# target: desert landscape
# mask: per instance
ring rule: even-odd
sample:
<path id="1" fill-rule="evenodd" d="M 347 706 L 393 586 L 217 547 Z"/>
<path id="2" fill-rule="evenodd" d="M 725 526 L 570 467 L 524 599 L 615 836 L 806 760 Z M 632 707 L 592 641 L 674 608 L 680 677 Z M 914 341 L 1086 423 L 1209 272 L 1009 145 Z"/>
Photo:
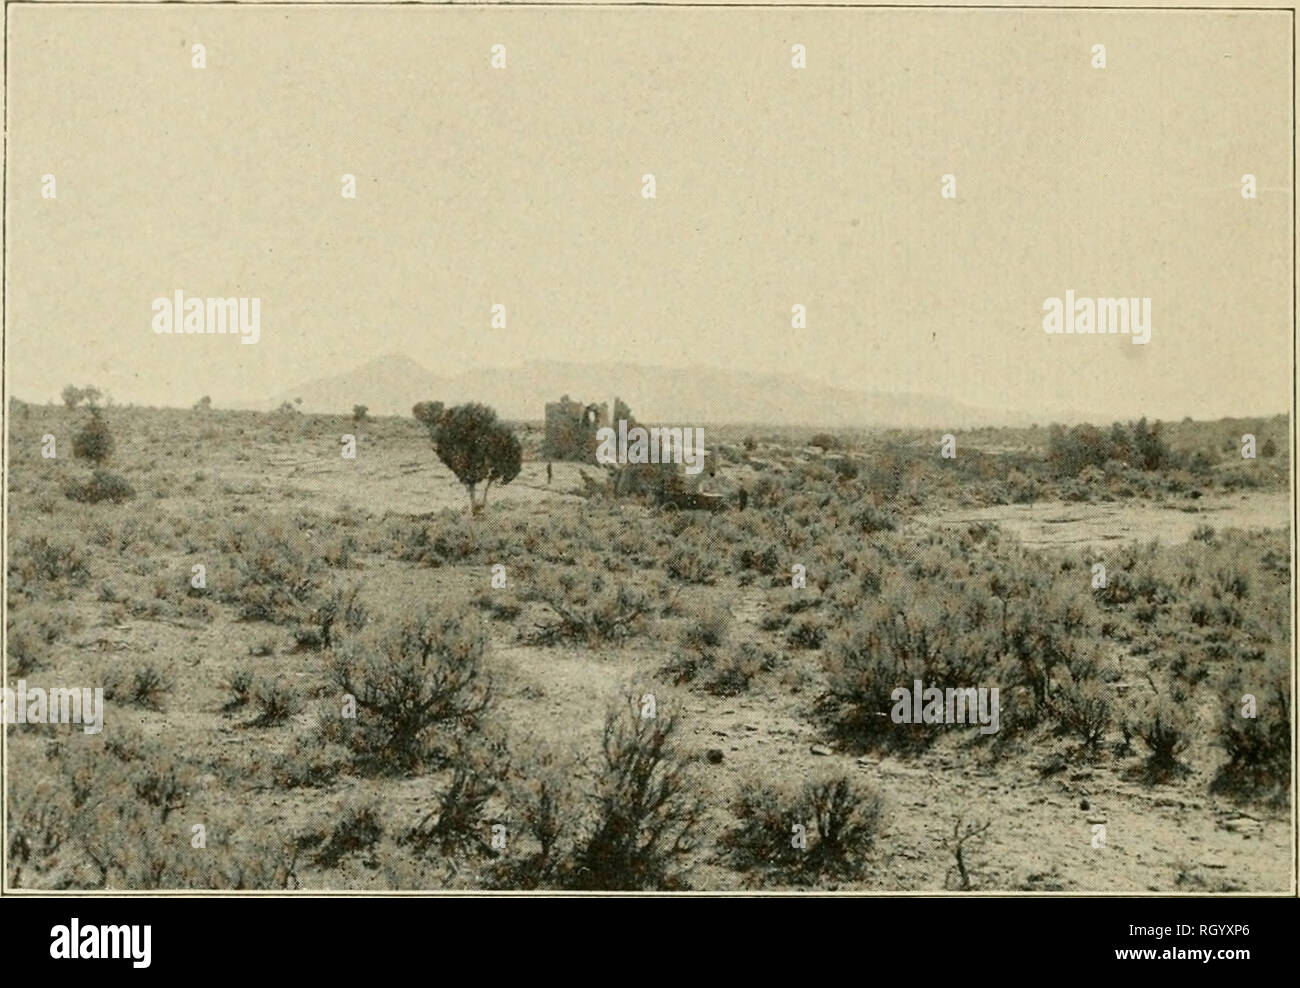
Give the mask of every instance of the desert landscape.
<path id="1" fill-rule="evenodd" d="M 271 411 L 107 406 L 94 390 L 68 389 L 64 405 L 11 403 L 8 488 L 8 678 L 105 686 L 104 731 L 61 725 L 8 727 L 8 886 L 17 889 L 350 889 L 1284 891 L 1290 887 L 1290 474 L 1287 418 L 975 429 L 946 436 L 930 430 L 826 430 L 704 425 L 715 464 L 699 488 L 722 496 L 722 511 L 681 510 L 647 492 L 614 494 L 622 468 L 553 458 L 542 420 L 500 423 L 518 442 L 518 470 L 471 513 L 466 488 L 438 454 L 438 417 L 307 414 L 290 401 Z M 1000 725 L 896 723 L 890 692 L 914 682 L 1001 688 Z M 1255 697 L 1256 717 L 1242 717 L 1243 695 Z"/>
<path id="2" fill-rule="evenodd" d="M 64 902 L 142 892 L 251 892 L 315 894 L 909 895 L 917 897 L 1296 894 L 1294 791 L 1294 10 L 601 3 L 583 4 L 14 3 L 5 7 L 4 422 L 3 896 Z M 139 923 L 67 913 L 39 930 L 158 925 L 158 950 L 191 948 L 161 927 L 171 899 Z M 1191 925 L 1169 902 L 1102 911 L 1117 927 Z M 1021 971 L 1076 963 L 1085 947 L 1041 936 L 1047 961 L 1016 956 Z M 276 925 L 272 949 L 296 965 L 301 939 Z M 364 945 L 405 943 L 373 914 Z"/>

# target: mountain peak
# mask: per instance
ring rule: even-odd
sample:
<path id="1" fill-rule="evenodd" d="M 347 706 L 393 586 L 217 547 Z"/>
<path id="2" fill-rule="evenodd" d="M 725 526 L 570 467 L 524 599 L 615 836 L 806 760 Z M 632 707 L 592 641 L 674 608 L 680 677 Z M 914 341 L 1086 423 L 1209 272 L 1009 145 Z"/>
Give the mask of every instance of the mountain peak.
<path id="1" fill-rule="evenodd" d="M 269 400 L 264 407 L 272 408 L 301 396 L 304 412 L 347 413 L 354 404 L 366 404 L 374 415 L 408 415 L 416 401 L 437 400 L 450 405 L 474 400 L 489 404 L 505 419 L 540 420 L 546 404 L 566 394 L 577 400 L 601 402 L 620 397 L 642 422 L 689 425 L 744 423 L 832 428 L 897 427 L 956 429 L 982 425 L 1025 425 L 1047 417 L 971 407 L 944 397 L 874 392 L 827 387 L 807 378 L 777 373 L 754 373 L 702 367 L 687 368 L 611 362 L 592 364 L 536 359 L 508 368 L 459 370 L 442 375 L 430 371 L 402 352 L 380 354 L 353 370 L 303 383 Z"/>

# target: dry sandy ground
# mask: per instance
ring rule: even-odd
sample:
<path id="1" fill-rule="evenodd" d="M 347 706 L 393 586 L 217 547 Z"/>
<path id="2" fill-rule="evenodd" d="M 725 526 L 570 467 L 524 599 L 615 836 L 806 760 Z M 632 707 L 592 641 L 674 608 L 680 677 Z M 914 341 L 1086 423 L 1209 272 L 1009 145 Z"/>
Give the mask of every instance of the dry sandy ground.
<path id="1" fill-rule="evenodd" d="M 914 521 L 921 524 L 966 525 L 977 522 L 994 522 L 1029 548 L 1047 548 L 1071 545 L 1096 545 L 1109 542 L 1158 540 L 1163 544 L 1185 543 L 1197 527 L 1207 524 L 1217 529 L 1265 529 L 1288 528 L 1292 513 L 1290 494 L 1283 492 L 1253 492 L 1230 495 L 1211 495 L 1197 500 L 1173 499 L 1163 504 L 1126 502 L 1090 503 L 1054 501 L 996 506 L 917 516 Z"/>
<path id="2" fill-rule="evenodd" d="M 727 799 L 747 776 L 799 784 L 811 771 L 834 765 L 880 787 L 888 804 L 872 877 L 858 887 L 881 890 L 942 890 L 949 881 L 953 858 L 938 843 L 957 818 L 992 822 L 984 844 L 967 854 L 977 888 L 1088 891 L 1289 891 L 1292 871 L 1290 813 L 1241 812 L 1205 793 L 1214 758 L 1205 752 L 1190 758 L 1197 775 L 1151 788 L 1121 777 L 1118 768 L 1068 768 L 1047 776 L 1038 771 L 1050 754 L 1041 751 L 993 762 L 961 749 L 969 737 L 948 737 L 925 756 L 906 761 L 812 753 L 825 745 L 808 716 L 820 677 L 816 652 L 795 652 L 793 674 L 757 680 L 753 692 L 734 698 L 687 694 L 688 740 L 717 825 L 728 825 Z M 246 819 L 288 832 L 344 801 L 372 794 L 393 828 L 408 825 L 428 803 L 430 782 L 342 779 L 323 790 L 247 790 L 251 763 L 287 746 L 290 730 L 252 731 L 221 711 L 231 670 L 249 664 L 249 647 L 270 637 L 284 641 L 286 629 L 232 621 L 224 615 L 211 622 L 126 617 L 113 627 L 102 625 L 104 607 L 86 593 L 74 603 L 86 630 L 61 645 L 56 667 L 69 676 L 94 677 L 106 662 L 153 660 L 164 664 L 177 685 L 164 713 L 119 708 L 109 711 L 219 767 L 203 782 L 210 792 L 238 805 Z M 368 442 L 362 427 L 357 461 L 344 460 L 323 440 L 253 444 L 229 459 L 224 448 L 185 464 L 168 457 L 163 466 L 221 477 L 227 510 L 252 518 L 308 507 L 327 513 L 344 502 L 374 513 L 421 514 L 466 504 L 464 491 L 431 452 L 402 441 Z M 491 658 L 504 683 L 499 699 L 512 728 L 596 754 L 602 713 L 626 689 L 663 690 L 654 674 L 666 657 L 668 642 L 641 639 L 616 651 L 521 646 L 509 624 L 494 624 Z M 1054 503 L 995 507 L 913 519 L 913 526 L 992 520 L 1033 547 L 1131 538 L 1181 541 L 1197 526 L 1285 528 L 1291 514 L 1288 494 L 1251 493 L 1197 502 L 1193 514 L 1176 506 Z M 355 571 L 339 576 L 362 584 L 364 600 L 376 616 L 395 615 L 419 599 L 483 589 L 487 575 L 480 567 L 423 567 L 363 554 Z M 545 484 L 545 462 L 527 462 L 518 480 L 492 495 L 489 519 L 543 511 L 580 484 L 577 466 L 556 463 L 554 483 Z M 731 590 L 736 634 L 762 637 L 757 620 L 772 608 L 765 589 Z M 304 886 L 383 887 L 379 876 L 351 866 L 340 872 L 303 877 Z M 194 491 L 160 498 L 159 509 L 178 514 L 210 504 L 217 491 L 211 479 Z M 283 653 L 256 660 L 270 670 L 307 680 L 318 657 Z M 696 888 L 735 888 L 741 876 L 706 859 L 693 875 Z M 311 722 L 310 708 L 297 717 L 292 730 L 304 734 Z M 1106 847 L 1093 848 L 1094 825 L 1106 825 Z M 724 752 L 720 765 L 704 761 L 710 747 Z"/>

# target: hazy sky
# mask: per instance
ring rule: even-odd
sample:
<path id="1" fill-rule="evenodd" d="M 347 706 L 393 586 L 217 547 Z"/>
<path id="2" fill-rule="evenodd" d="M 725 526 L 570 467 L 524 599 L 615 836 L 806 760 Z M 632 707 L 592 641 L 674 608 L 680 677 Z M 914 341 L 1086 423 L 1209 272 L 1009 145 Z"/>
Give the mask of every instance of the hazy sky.
<path id="1" fill-rule="evenodd" d="M 9 7 L 6 370 L 11 394 L 46 401 L 70 381 L 99 383 L 121 402 L 188 405 L 207 392 L 219 403 L 262 399 L 304 380 L 345 370 L 380 352 L 402 351 L 436 372 L 545 359 L 688 365 L 800 374 L 847 388 L 937 393 L 972 405 L 1031 411 L 1044 405 L 1174 417 L 1282 411 L 1290 406 L 1292 367 L 1291 22 L 1289 13 L 819 10 L 163 7 Z M 260 297 L 261 341 L 154 334 L 150 303 L 179 289 L 191 295 Z M 1073 289 L 1081 296 L 1150 296 L 1152 341 L 1044 334 L 1043 300 Z M 507 305 L 507 329 L 490 328 L 491 304 Z M 808 329 L 791 329 L 792 304 L 808 306 Z M 1242 173 L 1257 175 L 1258 199 L 1241 198 Z M 340 196 L 342 173 L 357 175 L 357 200 Z M 807 45 L 807 69 L 791 69 L 793 43 Z M 956 175 L 957 200 L 939 197 L 943 174 Z M 506 45 L 507 69 L 489 67 L 494 43 Z M 207 68 L 191 68 L 192 44 L 206 45 Z M 657 199 L 641 198 L 642 174 L 655 175 Z M 44 174 L 56 176 L 57 200 L 40 197 Z M 1106 45 L 1107 68 L 1089 66 L 1096 43 Z"/>

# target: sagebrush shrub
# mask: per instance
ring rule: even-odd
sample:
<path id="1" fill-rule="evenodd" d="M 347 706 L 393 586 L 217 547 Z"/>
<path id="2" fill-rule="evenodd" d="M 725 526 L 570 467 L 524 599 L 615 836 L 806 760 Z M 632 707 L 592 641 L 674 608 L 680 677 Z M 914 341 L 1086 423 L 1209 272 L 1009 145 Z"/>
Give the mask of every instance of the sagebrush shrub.
<path id="1" fill-rule="evenodd" d="M 1068 676 L 1056 689 L 1052 702 L 1061 731 L 1075 736 L 1087 752 L 1095 752 L 1104 739 L 1106 731 L 1112 720 L 1112 706 L 1109 693 L 1104 685 L 1092 679 L 1077 680 Z"/>
<path id="2" fill-rule="evenodd" d="M 321 598 L 310 611 L 306 626 L 295 629 L 294 636 L 298 648 L 316 651 L 331 648 L 340 639 L 339 628 L 354 633 L 361 631 L 367 624 L 369 617 L 368 609 L 359 600 L 360 587 L 354 584 L 344 588 L 334 588 L 329 596 Z"/>
<path id="3" fill-rule="evenodd" d="M 166 696 L 173 690 L 173 683 L 166 673 L 151 663 L 146 663 L 128 671 L 113 670 L 105 677 L 104 696 L 106 700 L 117 701 L 150 710 L 162 711 Z"/>
<path id="4" fill-rule="evenodd" d="M 849 522 L 856 530 L 863 534 L 870 534 L 893 531 L 896 527 L 896 521 L 891 515 L 871 505 L 865 505 L 852 515 Z"/>
<path id="5" fill-rule="evenodd" d="M 733 619 L 729 609 L 724 603 L 710 602 L 701 604 L 694 612 L 693 617 L 684 624 L 679 633 L 679 642 L 686 648 L 696 650 L 718 647 L 726 641 Z"/>
<path id="6" fill-rule="evenodd" d="M 337 867 L 346 857 L 368 853 L 382 837 L 384 830 L 377 805 L 373 803 L 360 803 L 345 801 L 339 805 L 329 819 L 316 824 L 296 837 L 295 843 L 299 850 L 309 850 L 314 864 L 329 868 Z"/>
<path id="7" fill-rule="evenodd" d="M 491 880 L 498 888 L 531 889 L 563 886 L 586 827 L 583 804 L 576 781 L 578 767 L 570 753 L 530 738 L 520 749 L 516 764 L 505 782 L 510 827 L 520 833 L 522 840 L 510 842 L 511 851 L 492 869 Z"/>
<path id="8" fill-rule="evenodd" d="M 751 640 L 743 640 L 733 648 L 724 650 L 714 658 L 706 686 L 709 693 L 724 696 L 734 696 L 748 691 L 759 673 L 774 670 L 780 662 L 780 654 Z"/>
<path id="9" fill-rule="evenodd" d="M 798 621 L 788 632 L 786 636 L 786 642 L 792 648 L 811 650 L 821 649 L 826 640 L 826 632 L 821 623 L 814 618 L 805 617 Z"/>
<path id="10" fill-rule="evenodd" d="M 661 700 L 655 717 L 643 717 L 639 699 L 630 696 L 628 702 L 610 711 L 606 718 L 602 742 L 603 765 L 597 780 L 593 831 L 576 853 L 569 881 L 574 888 L 589 890 L 646 890 L 684 887 L 683 855 L 693 849 L 702 808 L 688 782 L 686 760 L 678 749 L 679 715 Z"/>
<path id="11" fill-rule="evenodd" d="M 751 570 L 765 576 L 775 575 L 781 567 L 782 553 L 778 546 L 770 544 L 760 549 L 752 545 L 742 545 L 735 551 L 735 562 L 736 568 L 743 571 Z"/>
<path id="12" fill-rule="evenodd" d="M 331 676 L 341 693 L 356 697 L 356 720 L 326 714 L 320 723 L 327 739 L 341 741 L 352 750 L 356 767 L 363 772 L 398 774 L 426 766 L 439 767 L 445 763 L 455 736 L 476 730 L 492 696 L 482 659 L 486 639 L 484 628 L 474 612 L 445 603 L 435 607 L 425 605 L 410 616 L 391 623 L 375 634 L 347 641 L 337 651 Z"/>
<path id="13" fill-rule="evenodd" d="M 873 788 L 842 775 L 828 772 L 806 781 L 798 793 L 752 781 L 745 783 L 731 808 L 740 823 L 722 837 L 721 844 L 731 863 L 757 883 L 804 884 L 861 879 L 865 873 L 867 857 L 878 834 L 883 814 L 883 799 Z"/>
<path id="14" fill-rule="evenodd" d="M 1289 800 L 1291 778 L 1290 679 L 1284 654 L 1279 651 L 1271 667 L 1252 674 L 1240 669 L 1226 680 L 1219 696 L 1218 740 L 1228 757 L 1211 784 L 1211 791 L 1271 804 L 1284 804 Z M 1254 716 L 1248 716 L 1247 693 L 1254 697 Z"/>
<path id="15" fill-rule="evenodd" d="M 23 676 L 45 666 L 50 646 L 68 633 L 77 631 L 83 623 L 74 613 L 62 612 L 44 604 L 31 604 L 16 611 L 10 609 L 7 632 L 8 669 L 11 675 Z"/>
<path id="16" fill-rule="evenodd" d="M 256 677 L 252 669 L 243 668 L 233 671 L 227 683 L 231 696 L 223 706 L 223 712 L 231 712 L 246 706 L 251 702 L 253 689 L 256 681 Z"/>
<path id="17" fill-rule="evenodd" d="M 11 549 L 8 561 L 8 570 L 12 582 L 16 576 L 17 581 L 25 590 L 34 591 L 36 585 L 43 583 L 53 583 L 66 579 L 77 585 L 84 584 L 90 575 L 86 554 L 72 542 L 61 540 L 51 540 L 44 534 L 24 539 Z"/>
<path id="18" fill-rule="evenodd" d="M 1190 744 L 1192 723 L 1184 707 L 1169 696 L 1160 696 L 1144 701 L 1130 717 L 1128 722 L 1131 733 L 1143 741 L 1149 752 L 1145 767 L 1147 781 L 1154 783 L 1164 782 L 1189 770 L 1178 760 Z"/>
<path id="19" fill-rule="evenodd" d="M 350 762 L 349 751 L 340 744 L 331 742 L 321 743 L 322 738 L 294 738 L 286 751 L 272 758 L 268 774 L 270 784 L 282 788 L 318 788 L 330 785 Z M 338 708 L 334 707 L 331 712 L 337 717 Z"/>
<path id="20" fill-rule="evenodd" d="M 709 585 L 715 583 L 720 565 L 720 561 L 715 553 L 693 546 L 676 546 L 671 552 L 664 563 L 665 570 L 670 577 L 681 582 L 690 584 Z"/>
<path id="21" fill-rule="evenodd" d="M 990 650 L 951 596 L 916 599 L 907 613 L 897 609 L 893 602 L 881 601 L 870 604 L 865 613 L 833 635 L 823 652 L 828 688 L 816 705 L 819 713 L 840 738 L 859 748 L 884 747 L 901 750 L 922 750 L 939 736 L 934 724 L 896 723 L 890 717 L 895 705 L 892 692 L 899 687 L 910 689 L 919 678 L 926 688 L 966 688 L 979 684 Z"/>
<path id="22" fill-rule="evenodd" d="M 635 635 L 646 629 L 649 616 L 655 611 L 655 601 L 645 589 L 629 584 L 611 581 L 599 573 L 562 571 L 541 577 L 527 593 L 525 598 L 540 601 L 552 612 L 552 619 L 538 624 L 535 639 L 546 644 L 564 640 L 596 643 L 607 642 Z"/>
<path id="23" fill-rule="evenodd" d="M 269 886 L 270 874 L 255 876 L 252 862 L 241 868 L 218 849 L 213 859 L 194 855 L 187 828 L 178 828 L 174 821 L 177 811 L 188 804 L 196 779 L 194 767 L 178 752 L 166 750 L 159 742 L 142 740 L 121 725 L 110 735 L 52 737 L 44 750 L 49 763 L 43 772 L 18 771 L 10 782 L 25 791 L 10 807 L 10 876 L 28 887 L 130 889 Z"/>
<path id="24" fill-rule="evenodd" d="M 451 767 L 450 778 L 430 809 L 401 839 L 419 852 L 434 850 L 444 858 L 464 857 L 491 851 L 490 823 L 486 818 L 487 802 L 499 793 L 509 769 L 504 739 L 489 731 L 458 737 L 448 757 Z"/>
<path id="25" fill-rule="evenodd" d="M 219 538 L 218 547 L 232 560 L 235 574 L 234 578 L 223 582 L 217 593 L 223 602 L 237 606 L 241 617 L 247 620 L 288 621 L 299 615 L 304 605 L 314 594 L 318 585 L 317 575 L 323 567 L 321 561 L 306 550 L 304 538 L 278 525 L 262 528 L 241 523 L 230 526 Z"/>
<path id="26" fill-rule="evenodd" d="M 257 712 L 250 726 L 264 727 L 281 725 L 302 708 L 302 699 L 295 687 L 287 680 L 279 678 L 262 678 L 252 686 L 249 697 Z"/>
<path id="27" fill-rule="evenodd" d="M 82 482 L 71 481 L 63 488 L 66 498 L 83 503 L 99 503 L 104 501 L 122 503 L 136 496 L 136 491 L 124 477 L 105 470 L 95 469 L 89 479 Z"/>

